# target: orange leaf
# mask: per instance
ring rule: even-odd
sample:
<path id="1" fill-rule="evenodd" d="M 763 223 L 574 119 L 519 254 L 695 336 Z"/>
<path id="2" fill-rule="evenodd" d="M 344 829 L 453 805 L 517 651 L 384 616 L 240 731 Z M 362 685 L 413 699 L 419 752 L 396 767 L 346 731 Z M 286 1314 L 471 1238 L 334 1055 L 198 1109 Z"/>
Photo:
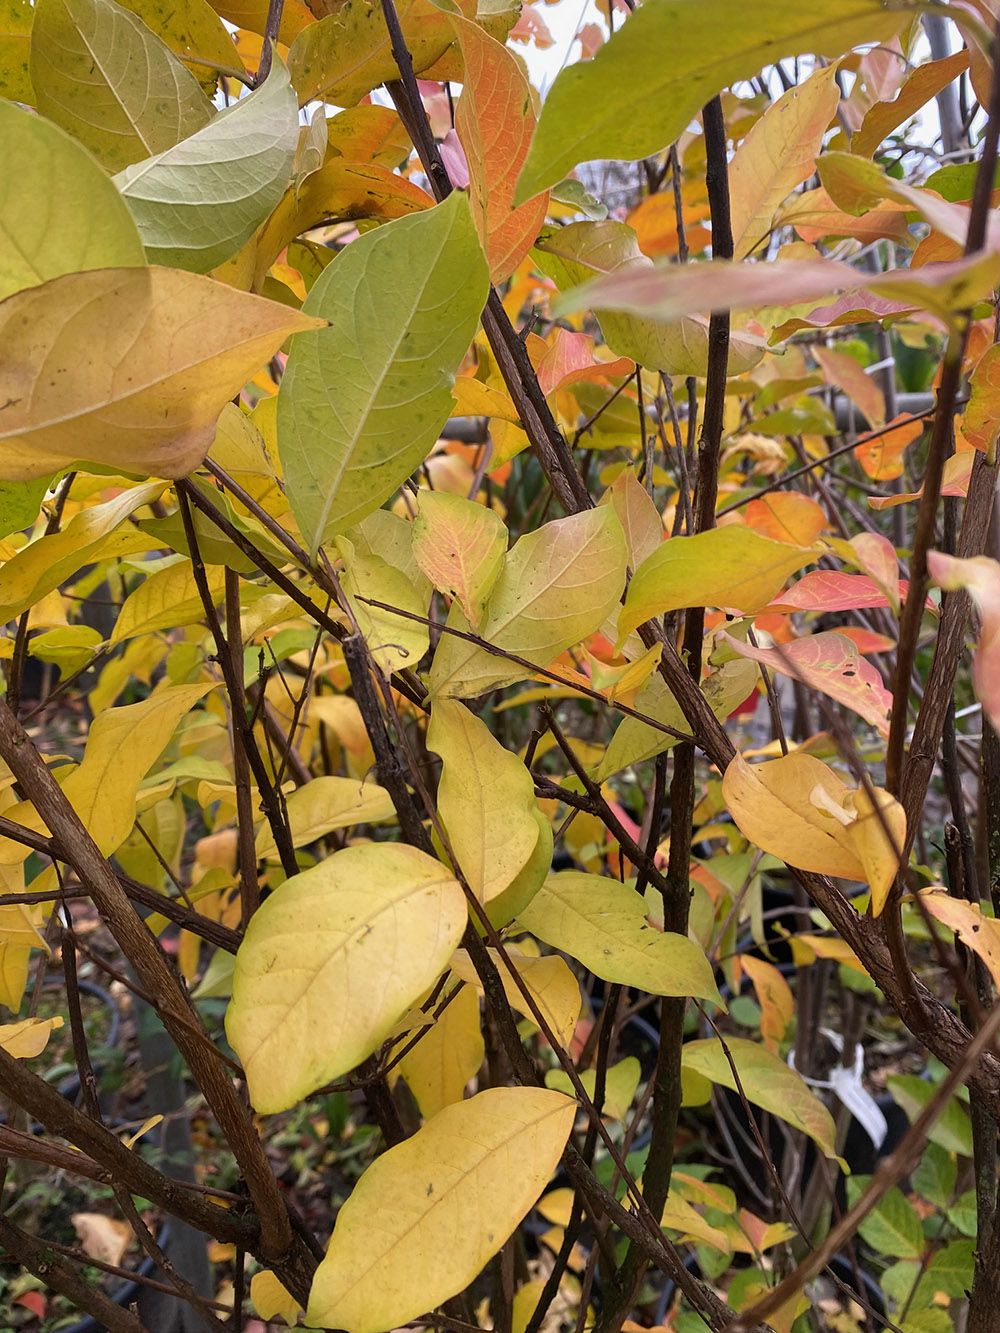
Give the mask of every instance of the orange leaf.
<path id="1" fill-rule="evenodd" d="M 830 525 L 826 513 L 818 503 L 810 497 L 794 492 L 778 492 L 750 502 L 746 507 L 746 524 L 763 535 L 780 541 L 797 545 L 811 545 Z"/>
<path id="2" fill-rule="evenodd" d="M 1000 430 L 1000 344 L 990 347 L 977 363 L 970 378 L 970 396 L 962 421 L 962 429 L 965 439 L 975 447 L 985 451 L 992 447 Z"/>
<path id="3" fill-rule="evenodd" d="M 767 1048 L 777 1053 L 780 1040 L 785 1034 L 794 1012 L 794 998 L 787 982 L 779 970 L 774 965 L 752 955 L 743 955 L 740 960 L 743 969 L 750 978 L 761 1009 L 761 1035 Z"/>
<path id="4" fill-rule="evenodd" d="M 855 454 L 861 467 L 867 476 L 878 481 L 893 480 L 903 475 L 904 469 L 902 458 L 905 451 L 923 432 L 926 424 L 923 419 L 914 419 L 868 441 L 858 447 Z M 889 426 L 897 427 L 897 423 L 907 422 L 906 416 L 897 416 Z"/>
<path id="5" fill-rule="evenodd" d="M 530 146 L 536 121 L 530 86 L 514 54 L 475 23 L 453 15 L 452 22 L 458 37 L 465 66 L 465 83 L 456 114 L 456 129 L 469 164 L 472 215 L 489 263 L 492 280 L 497 284 L 509 277 L 531 247 L 545 219 L 548 197 L 547 190 L 515 208 L 513 202 L 516 183 Z"/>
<path id="6" fill-rule="evenodd" d="M 869 424 L 874 427 L 885 423 L 885 400 L 882 391 L 854 357 L 847 353 L 839 352 L 820 346 L 814 346 L 812 353 L 820 368 L 827 383 L 839 389 L 858 406 Z"/>

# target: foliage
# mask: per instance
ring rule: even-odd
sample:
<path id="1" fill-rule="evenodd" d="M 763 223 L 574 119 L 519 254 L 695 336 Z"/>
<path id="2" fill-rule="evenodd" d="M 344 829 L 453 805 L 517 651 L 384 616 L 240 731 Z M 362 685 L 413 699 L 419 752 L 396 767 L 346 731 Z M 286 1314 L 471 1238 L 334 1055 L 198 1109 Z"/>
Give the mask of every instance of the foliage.
<path id="1" fill-rule="evenodd" d="M 1000 59 L 993 4 L 871 0 L 599 2 L 544 97 L 528 78 L 551 39 L 540 7 L 471 0 L 12 0 L 0 15 L 0 721 L 0 1135 L 0 1289 L 11 1328 L 55 1329 L 76 1306 L 116 1333 L 144 1327 L 106 1286 L 143 1252 L 204 1324 L 261 1320 L 378 1333 L 403 1326 L 524 1333 L 561 1329 L 992 1329 L 1000 1299 L 998 1180 L 1000 924 L 1000 534 L 997 517 Z M 110 1112 L 147 1056 L 143 1005 L 156 1014 L 170 1070 L 205 1149 L 193 1190 L 175 1176 L 166 1106 L 123 1127 Z M 133 1017 L 128 1058 L 97 1058 L 80 986 L 103 977 Z M 212 1300 L 159 1250 L 168 1216 L 203 1232 L 224 1280 Z M 46 1172 L 74 1178 L 70 1219 Z"/>

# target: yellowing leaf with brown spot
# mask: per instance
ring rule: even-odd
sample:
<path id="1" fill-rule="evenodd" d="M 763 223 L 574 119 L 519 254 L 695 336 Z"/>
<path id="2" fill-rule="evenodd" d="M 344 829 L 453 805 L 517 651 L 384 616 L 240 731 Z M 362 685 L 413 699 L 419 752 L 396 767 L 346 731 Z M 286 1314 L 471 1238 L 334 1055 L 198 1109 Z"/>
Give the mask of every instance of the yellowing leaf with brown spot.
<path id="1" fill-rule="evenodd" d="M 46 1019 L 30 1018 L 14 1023 L 0 1025 L 0 1047 L 8 1054 L 17 1059 L 33 1058 L 44 1050 L 53 1031 L 62 1027 L 64 1020 L 58 1016 Z"/>
<path id="2" fill-rule="evenodd" d="M 775 213 L 791 192 L 813 174 L 824 134 L 837 109 L 839 90 L 835 80 L 836 66 L 830 65 L 817 71 L 802 83 L 789 89 L 764 112 L 735 152 L 730 164 L 730 189 L 735 257 L 740 260 L 750 253 L 769 233 Z"/>
<path id="3" fill-rule="evenodd" d="M 582 1002 L 579 982 L 563 958 L 557 955 L 535 956 L 508 945 L 504 952 L 558 1043 L 568 1051 L 580 1016 Z M 535 1024 L 536 1020 L 509 968 L 495 949 L 488 949 L 490 955 L 499 973 L 507 1000 L 511 1007 Z M 451 961 L 451 971 L 458 977 L 481 992 L 481 984 L 467 951 L 459 949 Z"/>
<path id="4" fill-rule="evenodd" d="M 538 1198 L 558 1163 L 573 1125 L 575 1102 L 546 1088 L 494 1088 L 444 1109 L 413 1136 L 382 1155 L 368 1168 L 339 1212 L 331 1243 L 313 1282 L 306 1319 L 309 1324 L 347 1329 L 349 1333 L 384 1333 L 461 1292 L 499 1250 Z"/>
<path id="5" fill-rule="evenodd" d="M 443 768 L 438 793 L 438 810 L 447 832 L 449 844 L 470 887 L 484 905 L 499 896 L 514 882 L 531 858 L 540 837 L 532 778 L 518 756 L 504 748 L 483 722 L 462 703 L 447 698 L 434 701 L 427 733 L 427 747 L 442 758 Z M 526 886 L 525 900 L 517 905 L 517 912 L 527 903 L 543 879 L 547 868 L 543 868 L 535 883 Z"/>
<path id="6" fill-rule="evenodd" d="M 466 926 L 467 914 L 464 893 L 443 865 L 418 850 L 402 844 L 372 843 L 347 848 L 288 880 L 266 899 L 251 921 L 237 955 L 231 1001 L 226 1016 L 226 1034 L 246 1071 L 252 1105 L 264 1115 L 285 1110 L 324 1084 L 356 1067 L 382 1043 L 405 1013 L 420 1000 L 446 966 Z"/>
<path id="7" fill-rule="evenodd" d="M 723 797 L 740 831 L 751 843 L 800 869 L 870 883 L 874 915 L 879 914 L 899 867 L 899 855 L 905 836 L 905 816 L 901 806 L 883 789 L 873 788 L 881 814 L 877 814 L 863 789 L 852 790 L 820 760 L 799 751 L 752 767 L 739 754 L 729 763 L 723 778 Z"/>
<path id="8" fill-rule="evenodd" d="M 462 1100 L 466 1086 L 476 1075 L 484 1059 L 484 1044 L 480 1023 L 479 997 L 474 987 L 462 986 L 443 1011 L 399 1062 L 398 1071 L 409 1087 L 424 1119 L 429 1118 L 445 1107 Z"/>
<path id="9" fill-rule="evenodd" d="M 931 916 L 952 931 L 958 940 L 978 955 L 989 971 L 996 985 L 1000 985 L 1000 921 L 983 914 L 980 904 L 954 898 L 944 891 L 925 890 L 920 896 L 920 901 Z"/>
<path id="10" fill-rule="evenodd" d="M 89 463 L 165 477 L 181 477 L 201 463 L 211 444 L 221 409 L 294 332 L 323 327 L 324 321 L 190 273 L 161 268 L 133 268 L 68 274 L 11 296 L 0 307 L 0 479 L 22 480 L 49 475 L 63 467 Z"/>
<path id="11" fill-rule="evenodd" d="M 661 544 L 634 574 L 618 624 L 619 642 L 645 621 L 670 611 L 693 606 L 719 607 L 751 614 L 766 606 L 794 572 L 817 559 L 815 550 L 769 539 L 742 525 L 732 524 L 688 537 L 674 537 Z"/>
<path id="12" fill-rule="evenodd" d="M 334 830 L 364 823 L 380 823 L 394 816 L 394 808 L 386 790 L 373 782 L 322 774 L 290 793 L 285 800 L 293 845 L 299 847 L 306 846 Z M 255 849 L 258 859 L 266 859 L 278 855 L 270 826 L 266 821 L 257 835 Z"/>
<path id="13" fill-rule="evenodd" d="M 438 591 L 456 597 L 466 618 L 474 629 L 479 629 L 489 595 L 501 572 L 506 554 L 508 534 L 503 522 L 494 511 L 472 501 L 444 492 L 421 491 L 419 499 L 419 511 L 413 526 L 413 556 L 420 569 Z"/>
<path id="14" fill-rule="evenodd" d="M 612 508 L 605 506 L 551 522 L 522 537 L 512 548 L 491 595 L 480 632 L 487 643 L 514 653 L 537 666 L 546 666 L 562 652 L 598 629 L 618 602 L 625 578 L 627 553 L 622 528 Z M 428 680 L 434 696 L 469 697 L 529 677 L 532 668 L 518 665 L 455 636 L 442 634 Z M 448 625 L 467 633 L 468 625 L 460 611 L 453 606 L 448 619 Z"/>
<path id="15" fill-rule="evenodd" d="M 728 1037 L 727 1043 L 748 1100 L 811 1137 L 827 1157 L 836 1159 L 834 1122 L 830 1112 L 808 1087 L 800 1075 L 778 1056 L 750 1040 Z M 687 1042 L 682 1049 L 682 1067 L 732 1090 L 737 1090 L 732 1070 L 718 1037 Z"/>
<path id="16" fill-rule="evenodd" d="M 455 126 L 468 160 L 473 218 L 489 263 L 492 282 L 499 283 L 508 278 L 530 249 L 545 219 L 548 197 L 547 190 L 514 207 L 514 188 L 529 149 L 536 122 L 532 91 L 520 63 L 504 44 L 486 33 L 477 23 L 453 16 L 464 65 L 463 91 L 456 113 Z"/>

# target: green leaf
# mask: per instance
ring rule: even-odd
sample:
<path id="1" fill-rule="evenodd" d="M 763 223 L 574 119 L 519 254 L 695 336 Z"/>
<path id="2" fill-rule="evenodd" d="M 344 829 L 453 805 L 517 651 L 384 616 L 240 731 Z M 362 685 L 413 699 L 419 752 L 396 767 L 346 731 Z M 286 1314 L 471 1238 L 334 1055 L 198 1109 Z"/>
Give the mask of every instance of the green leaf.
<path id="1" fill-rule="evenodd" d="M 860 1223 L 859 1232 L 864 1239 L 878 1254 L 903 1259 L 920 1258 L 925 1247 L 925 1240 L 919 1216 L 898 1187 L 892 1187 Z M 849 1206 L 853 1206 L 871 1180 L 868 1176 L 850 1177 L 847 1184 Z"/>
<path id="2" fill-rule="evenodd" d="M 37 0 L 31 46 L 31 75 L 39 110 L 87 146 L 107 169 L 115 170 L 170 147 L 209 122 L 214 111 L 195 78 L 139 18 L 111 0 Z"/>
<path id="3" fill-rule="evenodd" d="M 383 1333 L 446 1301 L 466 1287 L 498 1251 L 541 1194 L 559 1160 L 573 1124 L 576 1102 L 548 1088 L 493 1088 L 443 1109 L 407 1140 L 384 1153 L 368 1168 L 339 1212 L 330 1246 L 313 1282 L 306 1318 L 308 1324 L 345 1329 L 350 1333 Z"/>
<path id="4" fill-rule="evenodd" d="M 652 270 L 654 262 L 641 251 L 635 231 L 625 223 L 611 220 L 580 222 L 547 231 L 532 252 L 540 267 L 565 292 L 604 274 Z M 595 311 L 607 344 L 616 354 L 631 358 L 647 368 L 677 375 L 705 375 L 708 364 L 708 319 L 694 315 L 671 323 L 643 318 L 602 308 Z M 764 351 L 762 340 L 735 328 L 730 333 L 729 375 L 737 375 L 759 363 Z"/>
<path id="5" fill-rule="evenodd" d="M 0 539 L 12 533 L 23 530 L 33 523 L 39 513 L 41 504 L 49 485 L 49 480 L 45 477 L 29 481 L 0 482 Z"/>
<path id="6" fill-rule="evenodd" d="M 608 877 L 567 870 L 550 876 L 518 919 L 518 924 L 549 945 L 571 955 L 596 975 L 609 982 L 633 986 L 656 995 L 687 996 L 708 1000 L 722 1006 L 711 968 L 700 947 L 686 936 L 657 930 L 648 924 L 644 900 L 632 889 Z"/>
<path id="7" fill-rule="evenodd" d="M 520 538 L 511 550 L 489 598 L 480 633 L 488 643 L 544 667 L 561 653 L 600 627 L 618 603 L 627 570 L 627 550 L 622 526 L 611 506 L 601 506 L 574 516 L 555 520 Z M 529 669 L 452 635 L 444 634 L 437 648 L 429 679 L 432 694 L 454 697 L 472 697 L 530 676 Z M 453 605 L 446 624 L 467 634 L 469 626 L 457 605 Z"/>
<path id="8" fill-rule="evenodd" d="M 427 616 L 428 600 L 401 569 L 376 555 L 357 550 L 347 537 L 336 538 L 336 546 L 344 561 L 343 588 L 358 626 L 380 670 L 387 675 L 401 668 L 415 668 L 429 648 L 428 626 L 410 616 Z M 410 615 L 399 615 L 371 603 L 376 600 Z"/>
<path id="9" fill-rule="evenodd" d="M 975 1238 L 978 1228 L 978 1217 L 975 1190 L 968 1190 L 961 1195 L 952 1206 L 947 1209 L 947 1216 L 952 1225 L 964 1236 Z"/>
<path id="10" fill-rule="evenodd" d="M 674 537 L 664 542 L 635 572 L 618 625 L 619 640 L 653 616 L 690 606 L 713 606 L 749 613 L 758 612 L 774 598 L 792 573 L 818 558 L 816 551 L 762 536 L 751 528 L 732 524 L 687 537 Z"/>
<path id="11" fill-rule="evenodd" d="M 114 180 L 134 217 L 150 262 L 205 273 L 233 257 L 280 201 L 291 178 L 299 134 L 297 102 L 284 65 L 276 58 L 265 84 L 220 113 L 201 130 L 158 155 L 126 168 Z"/>
<path id="12" fill-rule="evenodd" d="M 950 1152 L 971 1156 L 973 1149 L 972 1131 L 967 1111 L 956 1097 L 951 1097 L 928 1131 L 930 1140 Z M 912 1122 L 934 1095 L 935 1084 L 916 1075 L 896 1075 L 888 1078 L 887 1085 L 894 1098 L 902 1107 Z"/>
<path id="13" fill-rule="evenodd" d="M 278 401 L 278 424 L 286 482 L 293 511 L 314 552 L 324 540 L 347 529 L 380 506 L 427 456 L 452 408 L 454 375 L 472 340 L 488 290 L 488 272 L 465 197 L 458 191 L 436 207 L 390 223 L 357 239 L 322 273 L 302 309 L 329 320 L 330 328 L 294 339 Z"/>
<path id="14" fill-rule="evenodd" d="M 917 1284 L 913 1304 L 916 1309 L 931 1304 L 940 1291 L 953 1300 L 963 1297 L 972 1285 L 974 1268 L 975 1242 L 971 1239 L 958 1239 L 950 1242 L 937 1251 Z"/>
<path id="15" fill-rule="evenodd" d="M 369 843 L 339 851 L 319 865 L 285 881 L 254 914 L 237 955 L 232 1001 L 226 1013 L 226 1034 L 246 1070 L 251 1103 L 265 1115 L 287 1109 L 325 1083 L 353 1069 L 378 1048 L 404 1014 L 421 998 L 446 966 L 461 937 L 468 916 L 461 888 L 440 863 L 409 845 Z"/>
<path id="16" fill-rule="evenodd" d="M 656 0 L 638 8 L 592 60 L 563 68 L 548 93 L 529 157 L 518 183 L 518 202 L 557 182 L 579 163 L 600 158 L 639 159 L 656 153 L 678 138 L 701 108 L 724 87 L 752 75 L 777 59 L 808 53 L 837 57 L 858 43 L 888 41 L 907 21 L 898 8 L 888 12 L 884 0 L 817 0 L 804 6 L 800 0 L 770 0 L 765 9 L 749 12 L 742 0 Z"/>
<path id="17" fill-rule="evenodd" d="M 934 1205 L 942 1209 L 948 1208 L 953 1200 L 957 1177 L 957 1165 L 950 1153 L 937 1143 L 930 1142 L 925 1147 L 920 1160 L 911 1175 L 911 1182 L 914 1190 Z"/>
<path id="18" fill-rule="evenodd" d="M 51 122 L 6 102 L 0 102 L 0 299 L 63 274 L 89 269 L 143 265 L 145 258 L 136 228 L 106 175 L 87 151 Z"/>
<path id="19" fill-rule="evenodd" d="M 811 1137 L 828 1157 L 835 1158 L 835 1126 L 829 1111 L 808 1087 L 804 1080 L 780 1058 L 759 1044 L 746 1039 L 728 1037 L 726 1044 L 738 1071 L 745 1096 L 752 1103 L 773 1114 Z M 682 1068 L 737 1092 L 737 1085 L 721 1042 L 717 1037 L 685 1043 L 682 1049 Z"/>

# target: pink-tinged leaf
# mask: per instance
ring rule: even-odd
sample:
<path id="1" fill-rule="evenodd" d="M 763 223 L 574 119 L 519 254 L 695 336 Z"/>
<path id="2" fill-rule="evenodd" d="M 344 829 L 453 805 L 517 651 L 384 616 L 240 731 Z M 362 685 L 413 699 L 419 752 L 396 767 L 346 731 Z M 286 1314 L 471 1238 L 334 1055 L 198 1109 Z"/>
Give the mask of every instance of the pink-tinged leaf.
<path id="1" fill-rule="evenodd" d="M 938 585 L 947 591 L 967 590 L 980 616 L 980 632 L 973 662 L 973 682 L 977 697 L 994 728 L 1000 732 L 1000 562 L 984 556 L 962 559 L 935 552 L 928 552 L 928 565 L 931 576 Z"/>
<path id="2" fill-rule="evenodd" d="M 896 643 L 894 639 L 859 626 L 843 626 L 837 631 L 852 641 L 860 653 L 868 655 L 878 654 L 892 650 Z"/>
<path id="3" fill-rule="evenodd" d="M 545 350 L 535 367 L 540 385 L 546 395 L 584 380 L 606 381 L 609 377 L 619 379 L 633 373 L 636 363 L 625 356 L 609 361 L 598 361 L 594 355 L 594 339 L 588 335 L 567 330 L 557 326 L 553 331 L 551 345 L 545 345 Z"/>
<path id="4" fill-rule="evenodd" d="M 467 189 L 470 184 L 470 175 L 468 161 L 460 139 L 454 129 L 449 129 L 439 146 L 440 153 L 452 184 L 459 189 Z"/>
<path id="5" fill-rule="evenodd" d="M 844 635 L 834 631 L 821 633 L 770 649 L 757 648 L 742 642 L 723 632 L 721 636 L 735 652 L 800 681 L 826 694 L 853 711 L 877 728 L 881 734 L 888 735 L 892 698 L 876 668 L 860 655 L 854 643 Z"/>
<path id="6" fill-rule="evenodd" d="M 890 604 L 884 588 L 867 575 L 843 573 L 839 571 L 817 570 L 808 573 L 776 598 L 768 611 L 811 611 L 834 612 L 886 607 Z"/>
<path id="7" fill-rule="evenodd" d="M 933 190 L 912 186 L 888 176 L 880 165 L 851 153 L 841 152 L 827 152 L 817 164 L 821 181 L 835 203 L 849 212 L 858 215 L 888 199 L 914 210 L 936 231 L 964 247 L 969 226 L 970 208 L 966 205 L 945 200 Z M 989 244 L 996 242 L 992 226 Z"/>
<path id="8" fill-rule="evenodd" d="M 828 305 L 820 306 L 803 316 L 791 315 L 773 329 L 770 338 L 771 343 L 781 342 L 795 332 L 805 329 L 826 329 L 884 320 L 892 317 L 913 314 L 918 309 L 914 303 L 893 300 L 878 296 L 870 292 L 850 292 Z"/>
<path id="9" fill-rule="evenodd" d="M 927 422 L 921 419 L 909 419 L 904 416 L 897 416 L 891 424 L 896 428 L 872 439 L 868 440 L 857 448 L 855 456 L 866 475 L 874 480 L 880 481 L 895 480 L 904 474 L 903 456 L 906 450 L 924 431 Z"/>
<path id="10" fill-rule="evenodd" d="M 827 383 L 843 392 L 862 412 L 869 425 L 876 427 L 884 424 L 886 415 L 884 394 L 856 359 L 848 353 L 839 352 L 820 346 L 815 346 L 811 350 Z"/>
<path id="11" fill-rule="evenodd" d="M 904 244 L 910 239 L 905 206 L 889 202 L 858 217 L 853 216 L 837 206 L 824 188 L 817 188 L 793 197 L 779 215 L 778 222 L 792 225 L 803 241 L 814 243 L 832 237 L 847 237 L 869 243 L 881 239 L 891 239 Z"/>
<path id="12" fill-rule="evenodd" d="M 1000 344 L 995 344 L 988 349 L 977 363 L 970 377 L 970 397 L 962 419 L 962 432 L 968 442 L 977 448 L 985 451 L 991 448 L 1000 430 Z"/>
<path id="13" fill-rule="evenodd" d="M 945 462 L 941 492 L 943 496 L 966 497 L 970 483 L 973 464 L 976 454 L 975 450 L 965 449 L 949 457 Z M 894 507 L 901 504 L 919 500 L 923 494 L 923 485 L 914 492 L 896 494 L 884 497 L 870 497 L 868 503 L 872 509 L 881 510 Z"/>
<path id="14" fill-rule="evenodd" d="M 950 263 L 928 265 L 918 270 L 900 269 L 873 277 L 837 260 L 780 260 L 768 263 L 715 261 L 681 267 L 661 260 L 649 268 L 624 266 L 560 296 L 553 306 L 553 314 L 562 315 L 589 308 L 623 312 L 668 323 L 718 310 L 750 309 L 803 302 L 864 288 L 897 301 L 908 300 L 920 308 L 943 313 L 970 305 L 993 289 L 1000 278 L 1000 248 Z"/>
<path id="15" fill-rule="evenodd" d="M 898 559 L 892 543 L 882 535 L 871 532 L 863 532 L 846 541 L 842 539 L 831 539 L 829 543 L 838 555 L 870 577 L 886 595 L 890 606 L 897 612 L 899 608 L 900 587 Z"/>
<path id="16" fill-rule="evenodd" d="M 555 43 L 545 20 L 541 15 L 536 4 L 525 4 L 518 19 L 508 34 L 511 40 L 525 44 L 532 44 L 539 50 L 551 48 Z"/>
<path id="17" fill-rule="evenodd" d="M 577 36 L 581 49 L 581 59 L 591 60 L 606 40 L 605 33 L 602 27 L 595 23 L 588 23 L 579 29 Z"/>
<path id="18" fill-rule="evenodd" d="M 514 208 L 514 188 L 530 146 L 536 121 L 531 89 L 519 62 L 508 49 L 472 21 L 456 16 L 451 19 L 457 34 L 465 67 L 465 83 L 456 114 L 456 128 L 469 163 L 471 213 L 488 259 L 492 281 L 497 284 L 509 277 L 531 247 L 545 219 L 549 193 L 545 191 Z"/>

